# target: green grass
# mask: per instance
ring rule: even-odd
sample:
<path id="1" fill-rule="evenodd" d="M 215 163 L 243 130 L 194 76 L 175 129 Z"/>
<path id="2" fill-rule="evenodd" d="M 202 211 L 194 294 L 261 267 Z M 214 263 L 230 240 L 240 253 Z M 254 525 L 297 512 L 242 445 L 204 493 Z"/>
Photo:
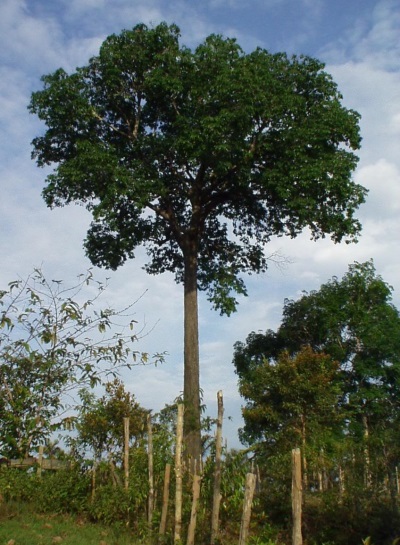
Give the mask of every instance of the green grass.
<path id="1" fill-rule="evenodd" d="M 54 545 L 58 543 L 62 545 L 134 545 L 140 541 L 130 532 L 126 528 L 120 527 L 111 528 L 86 522 L 83 518 L 61 515 L 36 514 L 27 507 L 16 504 L 1 504 L 0 509 L 0 545 Z"/>

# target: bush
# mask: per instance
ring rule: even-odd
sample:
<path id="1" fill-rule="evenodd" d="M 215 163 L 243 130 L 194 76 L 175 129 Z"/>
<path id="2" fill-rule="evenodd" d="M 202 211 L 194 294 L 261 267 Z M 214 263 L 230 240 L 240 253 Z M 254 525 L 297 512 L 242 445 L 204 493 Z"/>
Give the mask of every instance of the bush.
<path id="1" fill-rule="evenodd" d="M 68 470 L 62 470 L 55 472 L 44 472 L 42 478 L 39 482 L 38 491 L 36 501 L 39 511 L 58 513 L 83 513 L 87 511 L 90 494 L 90 475 L 86 472 L 81 470 L 78 465 Z"/>
<path id="2" fill-rule="evenodd" d="M 105 484 L 96 488 L 96 492 L 92 502 L 88 503 L 88 514 L 94 521 L 104 523 L 109 525 L 118 522 L 128 522 L 130 503 L 129 494 L 123 489 L 119 487 L 115 487 L 110 484 Z"/>
<path id="3" fill-rule="evenodd" d="M 6 502 L 24 502 L 28 503 L 34 501 L 37 497 L 38 489 L 40 481 L 36 474 L 37 473 L 27 473 L 26 471 L 22 471 L 18 469 L 2 469 L 0 472 L 0 492 Z"/>

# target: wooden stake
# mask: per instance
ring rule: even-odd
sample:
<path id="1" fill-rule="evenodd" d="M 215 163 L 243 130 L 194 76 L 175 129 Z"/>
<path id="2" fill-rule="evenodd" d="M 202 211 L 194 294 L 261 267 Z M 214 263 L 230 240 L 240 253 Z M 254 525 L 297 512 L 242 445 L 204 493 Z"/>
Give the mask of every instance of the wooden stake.
<path id="1" fill-rule="evenodd" d="M 198 505 L 200 495 L 200 491 L 201 477 L 196 474 L 193 476 L 192 499 L 191 517 L 188 530 L 187 541 L 187 545 L 194 545 L 195 533 L 196 526 Z"/>
<path id="2" fill-rule="evenodd" d="M 95 499 L 96 489 L 96 476 L 97 466 L 97 462 L 95 459 L 92 469 L 92 473 L 91 478 L 92 476 L 91 482 L 92 486 L 91 495 L 91 503 L 93 503 Z"/>
<path id="3" fill-rule="evenodd" d="M 292 545 L 301 545 L 303 544 L 301 527 L 302 521 L 302 486 L 301 463 L 301 457 L 300 448 L 292 449 L 292 516 L 293 520 L 292 537 Z"/>
<path id="4" fill-rule="evenodd" d="M 164 480 L 163 497 L 163 501 L 161 517 L 159 532 L 159 535 L 162 536 L 165 534 L 167 517 L 168 511 L 169 499 L 170 477 L 171 464 L 166 464 L 165 471 Z"/>
<path id="5" fill-rule="evenodd" d="M 256 480 L 256 476 L 252 473 L 248 473 L 246 476 L 245 495 L 240 532 L 239 545 L 246 545 L 246 543 L 249 531 L 251 514 L 252 502 L 255 489 Z"/>
<path id="6" fill-rule="evenodd" d="M 180 402 L 178 406 L 176 446 L 175 453 L 175 475 L 176 481 L 175 504 L 175 519 L 174 542 L 177 543 L 181 540 L 182 512 L 182 454 L 183 432 L 183 419 L 184 405 Z"/>
<path id="7" fill-rule="evenodd" d="M 147 417 L 148 439 L 148 473 L 149 485 L 148 508 L 148 522 L 150 533 L 152 529 L 152 523 L 154 504 L 154 483 L 153 460 L 153 440 L 152 427 L 151 416 L 149 413 Z"/>
<path id="8" fill-rule="evenodd" d="M 37 474 L 40 478 L 42 474 L 43 461 L 44 445 L 40 445 L 38 451 L 38 465 Z"/>
<path id="9" fill-rule="evenodd" d="M 223 396 L 222 391 L 218 391 L 217 395 L 218 411 L 216 439 L 215 464 L 214 477 L 213 502 L 211 532 L 211 545 L 214 545 L 218 536 L 219 528 L 219 516 L 221 496 L 220 490 L 221 486 L 221 466 L 222 444 L 222 435 L 223 413 L 224 412 L 223 405 Z"/>

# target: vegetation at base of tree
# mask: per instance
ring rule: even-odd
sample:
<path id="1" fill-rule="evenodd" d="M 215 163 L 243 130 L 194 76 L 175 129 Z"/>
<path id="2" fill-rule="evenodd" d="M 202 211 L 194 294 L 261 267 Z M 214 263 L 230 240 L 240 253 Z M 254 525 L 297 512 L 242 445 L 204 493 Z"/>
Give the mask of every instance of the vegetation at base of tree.
<path id="1" fill-rule="evenodd" d="M 333 278 L 316 291 L 304 294 L 297 300 L 285 300 L 282 323 L 276 332 L 251 333 L 245 343 L 236 343 L 234 357 L 240 391 L 246 403 L 243 409 L 244 425 L 241 436 L 260 468 L 261 480 L 260 503 L 272 524 L 287 528 L 290 520 L 290 448 L 300 447 L 302 453 L 304 504 L 304 535 L 318 543 L 333 543 L 341 545 L 360 541 L 367 534 L 376 543 L 390 543 L 397 535 L 400 522 L 399 502 L 400 424 L 400 314 L 392 303 L 392 289 L 376 272 L 372 261 L 352 264 L 342 279 Z"/>
<path id="2" fill-rule="evenodd" d="M 10 282 L 7 289 L 0 291 L 0 451 L 3 457 L 25 457 L 32 448 L 44 443 L 56 429 L 71 424 L 65 412 L 69 408 L 66 393 L 84 385 L 91 387 L 99 384 L 104 377 L 116 375 L 119 369 L 162 360 L 162 354 L 150 358 L 148 354 L 137 351 L 134 347 L 139 335 L 132 314 L 132 305 L 120 310 L 99 307 L 100 299 L 108 285 L 95 280 L 91 270 L 80 276 L 74 285 L 66 285 L 60 280 L 48 280 L 40 269 L 36 269 L 28 278 Z"/>
<path id="3" fill-rule="evenodd" d="M 121 432 L 119 452 L 114 449 L 112 459 L 105 455 L 100 461 L 90 457 L 90 448 L 78 458 L 74 452 L 72 468 L 55 472 L 43 471 L 41 477 L 35 472 L 6 468 L 0 470 L 0 491 L 3 504 L 0 511 L 14 512 L 17 507 L 29 506 L 36 513 L 49 516 L 66 514 L 91 523 L 96 523 L 115 529 L 129 527 L 131 534 L 137 541 L 150 542 L 157 536 L 160 520 L 165 464 L 169 463 L 174 467 L 174 445 L 170 436 L 171 421 L 165 426 L 165 413 L 154 415 L 153 425 L 155 505 L 151 532 L 148 524 L 147 515 L 149 486 L 147 476 L 148 465 L 146 433 L 140 433 L 139 437 L 132 437 L 130 444 L 130 470 L 129 489 L 125 490 L 123 484 L 123 467 L 121 463 L 123 438 Z M 226 452 L 221 490 L 223 500 L 221 506 L 221 544 L 236 541 L 239 534 L 244 494 L 243 487 L 246 473 L 250 470 L 250 463 L 244 452 Z M 210 538 L 210 522 L 213 487 L 213 458 L 211 453 L 206 459 L 202 481 L 202 492 L 197 517 L 196 543 L 208 543 Z M 183 527 L 185 532 L 189 522 L 191 510 L 191 480 L 187 472 L 183 490 Z M 162 543 L 171 543 L 173 535 L 173 503 L 175 480 L 171 477 L 170 503 L 166 534 L 162 539 Z M 93 494 L 93 470 L 96 466 L 95 489 Z M 80 430 L 77 425 L 78 443 Z M 172 413 L 169 406 L 166 413 Z M 97 401 L 92 406 L 98 407 Z"/>
<path id="4" fill-rule="evenodd" d="M 69 75 L 61 68 L 43 78 L 43 90 L 33 93 L 29 109 L 44 122 L 48 130 L 33 140 L 33 155 L 39 166 L 54 165 L 54 171 L 47 176 L 43 197 L 50 208 L 75 203 L 86 206 L 94 217 L 85 242 L 86 253 L 94 264 L 115 269 L 134 256 L 137 246 L 145 245 L 150 259 L 145 270 L 154 275 L 170 270 L 184 286 L 184 366 L 185 432 L 188 456 L 199 460 L 201 452 L 197 290 L 206 290 L 213 307 L 228 314 L 236 310 L 236 295 L 246 295 L 242 274 L 265 271 L 269 262 L 268 243 L 274 235 L 295 237 L 307 228 L 313 240 L 328 235 L 336 242 L 356 240 L 361 227 L 354 214 L 365 198 L 366 189 L 352 181 L 360 143 L 359 114 L 342 106 L 342 96 L 321 62 L 308 56 L 293 57 L 260 49 L 246 54 L 234 39 L 211 35 L 193 51 L 179 43 L 179 27 L 162 23 L 152 29 L 143 24 L 108 37 L 90 62 Z"/>

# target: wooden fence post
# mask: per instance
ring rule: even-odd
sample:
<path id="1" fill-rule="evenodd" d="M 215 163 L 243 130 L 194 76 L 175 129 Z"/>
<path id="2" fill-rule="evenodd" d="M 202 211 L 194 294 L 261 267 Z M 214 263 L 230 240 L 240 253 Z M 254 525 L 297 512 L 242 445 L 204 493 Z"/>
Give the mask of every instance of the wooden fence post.
<path id="1" fill-rule="evenodd" d="M 129 434 L 130 436 L 129 427 L 129 417 L 123 417 L 124 427 L 124 485 L 126 491 L 129 487 Z"/>
<path id="2" fill-rule="evenodd" d="M 254 492 L 255 491 L 256 477 L 253 473 L 248 473 L 246 476 L 245 495 L 243 507 L 242 519 L 241 524 L 239 541 L 239 545 L 245 545 L 248 537 L 250 523 L 252 503 Z"/>
<path id="3" fill-rule="evenodd" d="M 150 533 L 152 529 L 152 523 L 154 503 L 154 483 L 153 460 L 153 441 L 152 426 L 151 415 L 150 412 L 147 416 L 148 440 L 148 472 L 149 486 L 148 509 L 148 522 Z"/>
<path id="4" fill-rule="evenodd" d="M 165 534 L 167 517 L 168 511 L 169 499 L 170 477 L 171 464 L 166 464 L 165 471 L 164 479 L 163 496 L 163 501 L 161 517 L 160 525 L 159 530 L 159 535 L 162 536 Z"/>
<path id="5" fill-rule="evenodd" d="M 179 403 L 178 407 L 177 426 L 176 433 L 175 466 L 176 489 L 175 494 L 175 518 L 174 541 L 176 543 L 181 541 L 182 511 L 182 455 L 183 433 L 183 417 L 184 407 L 183 403 Z"/>
<path id="6" fill-rule="evenodd" d="M 197 513 L 200 491 L 201 477 L 195 473 L 193 476 L 192 501 L 191 516 L 188 530 L 187 541 L 187 545 L 194 545 L 195 532 L 196 526 L 197 517 Z"/>
<path id="7" fill-rule="evenodd" d="M 303 542 L 302 537 L 302 532 L 301 528 L 302 522 L 302 486 L 301 463 L 301 457 L 300 448 L 292 449 L 292 523 L 293 524 L 292 531 L 292 545 L 302 545 Z"/>
<path id="8" fill-rule="evenodd" d="M 96 489 L 96 480 L 97 464 L 97 460 L 95 460 L 93 464 L 92 470 L 91 473 L 91 484 L 92 488 L 91 493 L 91 503 L 93 503 L 95 499 Z"/>
<path id="9" fill-rule="evenodd" d="M 38 451 L 38 463 L 37 474 L 40 478 L 42 476 L 43 460 L 44 446 L 42 445 L 40 445 Z"/>
<path id="10" fill-rule="evenodd" d="M 221 496 L 220 490 L 221 486 L 221 465 L 222 443 L 222 434 L 223 412 L 224 412 L 223 405 L 223 396 L 222 391 L 218 391 L 217 396 L 218 412 L 216 436 L 215 464 L 214 477 L 213 503 L 211 529 L 211 545 L 215 545 L 219 530 L 219 515 Z"/>

